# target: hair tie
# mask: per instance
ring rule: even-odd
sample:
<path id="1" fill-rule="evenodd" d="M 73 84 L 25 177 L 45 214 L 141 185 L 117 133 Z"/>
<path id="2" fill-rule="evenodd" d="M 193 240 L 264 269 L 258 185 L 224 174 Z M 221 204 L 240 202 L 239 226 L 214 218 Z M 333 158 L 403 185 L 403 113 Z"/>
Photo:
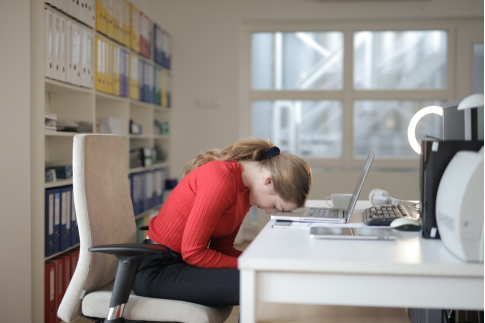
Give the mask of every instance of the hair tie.
<path id="1" fill-rule="evenodd" d="M 274 146 L 267 151 L 266 156 L 267 159 L 272 159 L 274 157 L 279 155 L 280 153 L 280 149 L 276 146 Z"/>

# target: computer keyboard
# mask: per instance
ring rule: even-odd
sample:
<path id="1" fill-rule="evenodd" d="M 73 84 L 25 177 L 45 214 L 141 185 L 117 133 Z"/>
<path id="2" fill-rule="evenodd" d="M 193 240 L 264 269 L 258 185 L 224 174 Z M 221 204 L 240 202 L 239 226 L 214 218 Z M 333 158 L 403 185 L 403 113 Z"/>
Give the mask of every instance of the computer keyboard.
<path id="1" fill-rule="evenodd" d="M 406 217 L 415 219 L 420 215 L 416 207 L 412 206 L 388 205 L 389 206 L 371 207 L 364 210 L 364 221 L 367 225 L 372 226 L 390 226 L 391 222 L 398 218 Z"/>
<path id="2" fill-rule="evenodd" d="M 308 216 L 311 216 L 323 218 L 337 218 L 339 213 L 340 212 L 336 209 L 322 208 L 310 208 L 308 212 Z"/>

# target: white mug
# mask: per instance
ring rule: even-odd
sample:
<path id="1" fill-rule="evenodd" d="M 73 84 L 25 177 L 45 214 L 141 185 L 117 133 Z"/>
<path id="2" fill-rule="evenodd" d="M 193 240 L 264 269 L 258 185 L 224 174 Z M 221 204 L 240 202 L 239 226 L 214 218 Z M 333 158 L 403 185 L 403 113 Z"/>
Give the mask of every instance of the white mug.
<path id="1" fill-rule="evenodd" d="M 348 207 L 350 202 L 353 195 L 353 194 L 340 193 L 338 194 L 331 194 L 331 196 L 327 196 L 326 198 L 326 202 L 331 208 L 346 210 Z M 329 198 L 330 200 L 331 198 L 332 204 L 329 203 Z"/>

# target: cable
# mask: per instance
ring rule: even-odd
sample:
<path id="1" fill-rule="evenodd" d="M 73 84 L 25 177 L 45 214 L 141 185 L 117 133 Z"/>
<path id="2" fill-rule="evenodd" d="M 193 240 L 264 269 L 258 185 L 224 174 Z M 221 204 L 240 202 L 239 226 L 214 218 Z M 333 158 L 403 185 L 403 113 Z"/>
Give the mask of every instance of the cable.
<path id="1" fill-rule="evenodd" d="M 442 315 L 444 316 L 446 323 L 450 323 L 450 322 L 446 314 L 446 310 L 442 310 Z"/>

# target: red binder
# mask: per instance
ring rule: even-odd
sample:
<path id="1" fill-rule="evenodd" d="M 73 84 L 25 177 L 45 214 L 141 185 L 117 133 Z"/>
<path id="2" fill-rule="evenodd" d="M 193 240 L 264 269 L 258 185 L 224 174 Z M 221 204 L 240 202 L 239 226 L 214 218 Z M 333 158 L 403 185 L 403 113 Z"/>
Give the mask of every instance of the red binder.
<path id="1" fill-rule="evenodd" d="M 56 297 L 57 296 L 56 289 L 56 263 L 52 262 L 45 262 L 45 280 L 44 278 L 45 285 L 45 293 L 44 297 L 45 305 L 45 316 L 44 323 L 56 323 L 57 306 Z"/>
<path id="2" fill-rule="evenodd" d="M 63 263 L 64 272 L 63 275 L 63 284 L 62 297 L 64 297 L 66 291 L 70 281 L 71 277 L 71 256 L 69 255 L 65 255 L 62 257 Z"/>
<path id="3" fill-rule="evenodd" d="M 56 290 L 56 308 L 55 312 L 57 317 L 57 310 L 59 306 L 62 299 L 63 293 L 62 294 L 63 288 L 63 263 L 62 258 L 57 257 L 50 260 L 50 262 L 52 262 L 56 264 L 56 282 L 55 286 Z M 58 318 L 53 322 L 62 322 L 62 320 Z"/>

